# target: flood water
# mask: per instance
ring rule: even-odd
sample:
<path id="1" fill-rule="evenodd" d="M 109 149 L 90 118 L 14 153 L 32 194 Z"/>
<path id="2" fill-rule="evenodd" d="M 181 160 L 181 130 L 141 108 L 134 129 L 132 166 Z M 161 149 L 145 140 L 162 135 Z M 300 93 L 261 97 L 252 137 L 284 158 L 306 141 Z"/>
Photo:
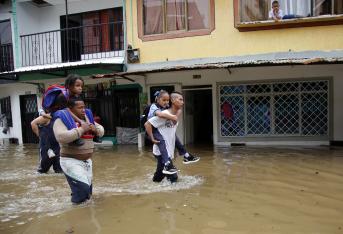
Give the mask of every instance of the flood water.
<path id="1" fill-rule="evenodd" d="M 63 175 L 53 173 L 52 168 L 49 174 L 43 175 L 36 173 L 38 154 L 37 145 L 0 145 L 0 233 L 80 233 L 84 234 L 107 233 L 185 234 L 190 233 L 212 234 L 227 233 L 239 234 L 250 233 L 295 233 L 328 234 L 343 233 L 343 148 L 316 147 L 312 148 L 258 148 L 238 147 L 228 148 L 194 147 L 189 150 L 202 157 L 198 163 L 191 165 L 183 165 L 181 158 L 177 158 L 175 165 L 181 170 L 178 183 L 172 185 L 167 181 L 157 184 L 151 181 L 156 165 L 149 148 L 139 152 L 136 146 L 122 146 L 106 148 L 97 148 L 93 158 L 94 172 L 94 193 L 92 201 L 79 206 L 73 206 L 70 202 L 70 189 Z"/>

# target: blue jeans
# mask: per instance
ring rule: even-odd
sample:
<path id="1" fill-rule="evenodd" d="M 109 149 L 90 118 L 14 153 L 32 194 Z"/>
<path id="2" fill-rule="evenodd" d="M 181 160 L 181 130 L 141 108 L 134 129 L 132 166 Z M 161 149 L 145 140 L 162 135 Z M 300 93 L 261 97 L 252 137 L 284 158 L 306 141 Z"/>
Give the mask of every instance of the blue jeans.
<path id="1" fill-rule="evenodd" d="M 160 151 L 162 157 L 162 161 L 164 164 L 168 162 L 169 161 L 169 157 L 166 146 L 165 141 L 163 137 L 158 130 L 159 129 L 153 128 L 153 134 L 154 138 L 160 142 L 157 145 Z M 176 134 L 175 143 L 175 147 L 178 151 L 179 155 L 185 155 L 187 151 L 186 150 L 184 146 L 182 144 Z"/>

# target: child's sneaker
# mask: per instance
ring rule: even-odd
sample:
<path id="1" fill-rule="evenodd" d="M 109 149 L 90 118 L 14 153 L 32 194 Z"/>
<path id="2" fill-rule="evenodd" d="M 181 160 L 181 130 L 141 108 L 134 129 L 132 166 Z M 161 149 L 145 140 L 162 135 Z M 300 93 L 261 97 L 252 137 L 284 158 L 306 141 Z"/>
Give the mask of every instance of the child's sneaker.
<path id="1" fill-rule="evenodd" d="M 74 146 L 81 146 L 85 144 L 85 141 L 83 139 L 79 138 L 80 139 L 77 139 L 67 145 Z"/>
<path id="2" fill-rule="evenodd" d="M 189 154 L 189 155 L 188 157 L 184 156 L 183 163 L 184 164 L 189 164 L 197 162 L 200 160 L 200 157 L 198 157 L 194 155 Z"/>
<path id="3" fill-rule="evenodd" d="M 178 172 L 177 168 L 171 163 L 169 163 L 165 165 L 163 169 L 162 173 L 165 174 L 169 175 L 174 174 Z"/>

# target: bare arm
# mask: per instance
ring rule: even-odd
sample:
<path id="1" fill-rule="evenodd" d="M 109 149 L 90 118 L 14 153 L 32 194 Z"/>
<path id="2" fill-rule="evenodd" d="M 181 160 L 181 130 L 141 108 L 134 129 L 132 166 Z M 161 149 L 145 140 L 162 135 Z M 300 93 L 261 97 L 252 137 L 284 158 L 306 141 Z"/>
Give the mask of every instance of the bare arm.
<path id="1" fill-rule="evenodd" d="M 155 113 L 155 115 L 161 118 L 168 119 L 173 121 L 177 121 L 178 120 L 178 116 L 176 115 L 171 114 L 165 111 L 163 112 L 159 110 L 158 109 Z"/>
<path id="2" fill-rule="evenodd" d="M 147 133 L 153 143 L 156 144 L 160 142 L 156 140 L 155 140 L 153 135 L 152 132 L 152 125 L 148 120 L 144 125 Z"/>
<path id="3" fill-rule="evenodd" d="M 31 122 L 31 126 L 32 130 L 37 137 L 39 137 L 39 130 L 38 125 L 47 125 L 45 124 L 49 123 L 50 119 L 47 118 L 42 116 L 40 116 L 38 117 Z"/>

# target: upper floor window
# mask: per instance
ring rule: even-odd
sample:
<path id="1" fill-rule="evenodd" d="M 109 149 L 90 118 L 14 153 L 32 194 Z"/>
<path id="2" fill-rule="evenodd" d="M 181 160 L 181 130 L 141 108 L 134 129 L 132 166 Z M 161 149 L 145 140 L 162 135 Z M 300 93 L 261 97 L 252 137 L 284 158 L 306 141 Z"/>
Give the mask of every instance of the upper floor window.
<path id="1" fill-rule="evenodd" d="M 14 69 L 13 62 L 13 56 L 12 39 L 11 24 L 10 20 L 6 20 L 4 21 L 0 21 L 0 72 L 11 71 Z"/>
<path id="2" fill-rule="evenodd" d="M 94 11 L 68 15 L 68 30 L 62 30 L 61 34 L 62 40 L 62 61 L 77 61 L 91 58 L 97 53 L 99 53 L 122 50 L 124 41 L 123 34 L 123 22 L 122 7 L 115 8 L 95 11 Z M 66 28 L 66 16 L 61 16 L 60 20 L 62 29 Z"/>
<path id="3" fill-rule="evenodd" d="M 151 40 L 200 35 L 210 34 L 214 27 L 214 0 L 138 0 L 139 20 L 139 36 L 144 40 Z"/>
<path id="4" fill-rule="evenodd" d="M 305 26 L 335 24 L 342 23 L 343 19 L 343 0 L 301 0 L 303 1 L 294 0 L 235 0 L 235 7 L 236 27 L 240 28 L 257 27 L 274 28 L 279 26 L 286 27 Z"/>

